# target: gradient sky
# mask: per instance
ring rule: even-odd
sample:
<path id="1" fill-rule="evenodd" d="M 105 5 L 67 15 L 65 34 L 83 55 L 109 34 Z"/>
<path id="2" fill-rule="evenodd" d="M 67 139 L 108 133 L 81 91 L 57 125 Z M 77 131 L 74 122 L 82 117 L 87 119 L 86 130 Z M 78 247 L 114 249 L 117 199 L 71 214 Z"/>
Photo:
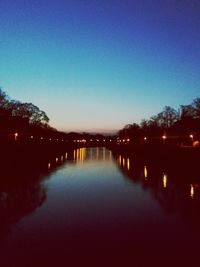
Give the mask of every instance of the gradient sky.
<path id="1" fill-rule="evenodd" d="M 178 109 L 180 104 L 190 104 L 194 98 L 200 97 L 200 0 L 194 0 L 93 0 L 0 0 L 0 85 L 11 98 L 33 103 L 45 111 L 50 118 L 50 124 L 58 129 L 68 131 L 101 131 L 118 130 L 128 123 L 139 122 L 144 118 L 148 119 L 162 110 L 166 104 Z"/>

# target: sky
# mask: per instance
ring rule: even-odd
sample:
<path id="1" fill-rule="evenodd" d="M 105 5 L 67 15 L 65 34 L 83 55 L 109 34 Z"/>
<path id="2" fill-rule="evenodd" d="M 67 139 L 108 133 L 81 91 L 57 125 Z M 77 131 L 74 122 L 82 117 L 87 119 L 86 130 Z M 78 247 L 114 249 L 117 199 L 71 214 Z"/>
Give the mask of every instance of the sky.
<path id="1" fill-rule="evenodd" d="M 88 131 L 108 132 L 121 129 L 126 124 L 135 122 L 139 123 L 143 118 L 148 119 L 162 110 L 167 105 L 177 108 L 181 105 L 191 103 L 195 98 L 200 97 L 200 0 L 75 0 L 0 0 L 0 86 L 11 98 L 26 102 L 31 102 L 46 112 L 50 119 L 50 125 L 62 131 Z"/>

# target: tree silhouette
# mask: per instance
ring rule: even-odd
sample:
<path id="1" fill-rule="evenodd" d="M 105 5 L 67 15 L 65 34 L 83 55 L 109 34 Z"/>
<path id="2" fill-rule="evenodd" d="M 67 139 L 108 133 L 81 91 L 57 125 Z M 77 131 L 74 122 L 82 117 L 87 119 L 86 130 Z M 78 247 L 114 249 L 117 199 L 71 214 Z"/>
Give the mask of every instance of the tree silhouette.
<path id="1" fill-rule="evenodd" d="M 36 106 L 31 103 L 21 103 L 20 101 L 16 101 L 12 100 L 9 105 L 9 109 L 12 111 L 12 115 L 15 116 L 28 119 L 29 123 L 43 126 L 49 123 L 49 119 L 45 112 L 41 110 Z"/>

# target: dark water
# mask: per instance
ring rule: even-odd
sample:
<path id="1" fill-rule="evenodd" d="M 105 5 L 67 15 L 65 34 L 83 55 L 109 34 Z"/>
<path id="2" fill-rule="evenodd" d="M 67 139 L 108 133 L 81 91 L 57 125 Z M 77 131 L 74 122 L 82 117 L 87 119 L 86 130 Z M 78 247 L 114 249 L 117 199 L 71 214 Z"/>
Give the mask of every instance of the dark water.
<path id="1" fill-rule="evenodd" d="M 199 252 L 200 248 L 200 173 L 184 166 L 180 169 L 164 168 L 158 165 L 142 162 L 136 159 L 120 155 L 113 156 L 111 152 L 103 148 L 83 148 L 40 163 L 1 163 L 0 198 L 0 266 L 200 266 Z"/>

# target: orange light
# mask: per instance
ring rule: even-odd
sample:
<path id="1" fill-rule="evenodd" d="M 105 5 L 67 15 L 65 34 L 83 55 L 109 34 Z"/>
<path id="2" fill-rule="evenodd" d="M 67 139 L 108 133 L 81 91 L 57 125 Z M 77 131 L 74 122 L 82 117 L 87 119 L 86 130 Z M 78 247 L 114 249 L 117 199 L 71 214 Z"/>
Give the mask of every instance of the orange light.
<path id="1" fill-rule="evenodd" d="M 130 170 L 130 160 L 131 159 L 127 158 L 127 169 Z"/>
<path id="2" fill-rule="evenodd" d="M 146 180 L 148 176 L 147 167 L 147 166 L 144 166 L 144 174 Z"/>
<path id="3" fill-rule="evenodd" d="M 194 138 L 193 134 L 190 134 L 189 136 L 192 140 Z"/>
<path id="4" fill-rule="evenodd" d="M 166 188 L 167 186 L 167 175 L 165 174 L 163 174 L 163 187 Z"/>
<path id="5" fill-rule="evenodd" d="M 168 137 L 165 135 L 163 135 L 162 138 L 164 140 Z"/>
<path id="6" fill-rule="evenodd" d="M 190 197 L 193 198 L 194 198 L 194 187 L 191 183 L 190 188 Z"/>
<path id="7" fill-rule="evenodd" d="M 15 141 L 17 141 L 18 134 L 17 131 L 14 135 Z"/>
<path id="8" fill-rule="evenodd" d="M 121 166 L 122 160 L 121 155 L 119 155 L 119 163 Z"/>

